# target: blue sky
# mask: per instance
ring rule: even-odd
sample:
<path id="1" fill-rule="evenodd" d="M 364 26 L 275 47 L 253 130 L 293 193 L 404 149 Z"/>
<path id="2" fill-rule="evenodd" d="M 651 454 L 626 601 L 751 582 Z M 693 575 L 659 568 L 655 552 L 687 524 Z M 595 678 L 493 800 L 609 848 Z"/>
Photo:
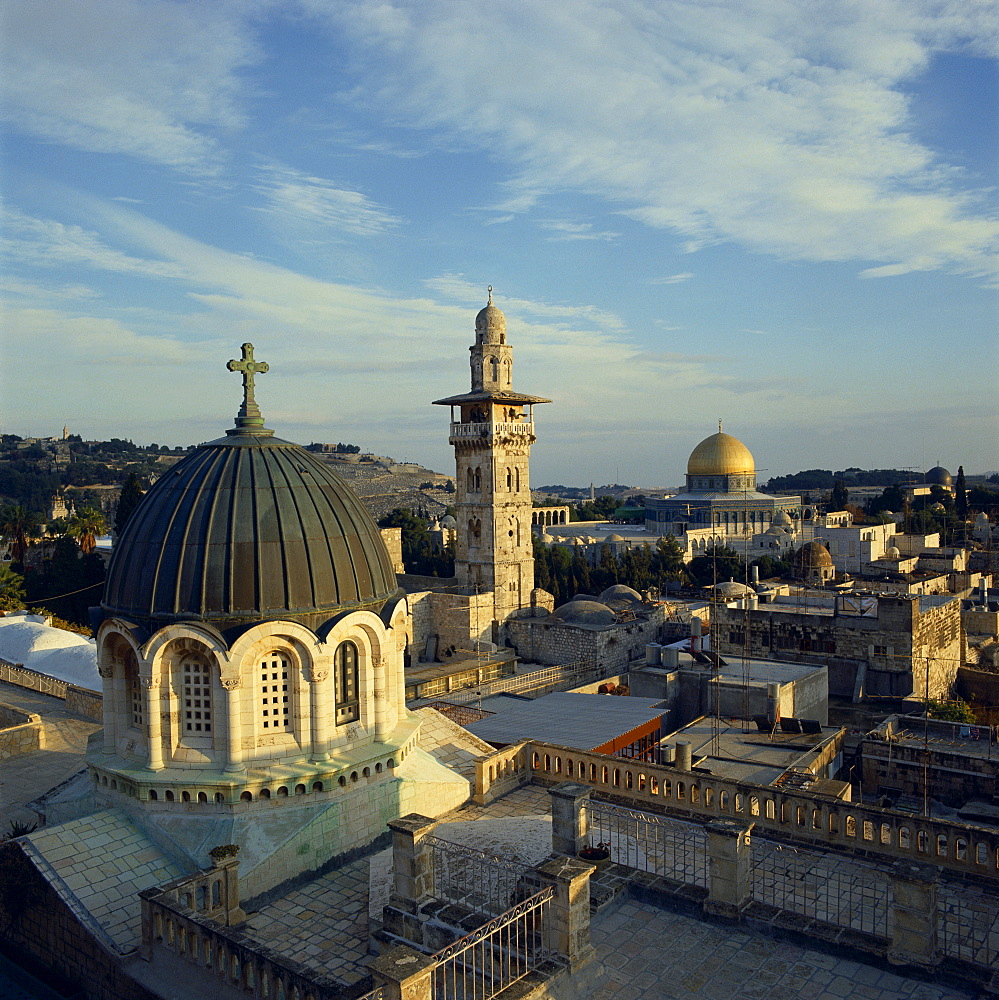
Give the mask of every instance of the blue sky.
<path id="1" fill-rule="evenodd" d="M 555 400 L 538 410 L 532 482 L 678 484 L 692 447 L 721 419 L 755 454 L 762 478 L 803 468 L 964 466 L 968 473 L 999 469 L 996 291 L 999 9 L 991 0 L 842 2 L 621 0 L 353 2 L 349 0 L 78 0 L 20 0 L 3 11 L 3 373 L 0 430 L 25 435 L 55 434 L 65 423 L 81 435 L 184 445 L 218 436 L 238 408 L 239 382 L 223 366 L 248 339 L 272 370 L 258 380 L 258 399 L 270 426 L 292 441 L 343 441 L 450 472 L 446 412 L 429 401 L 466 389 L 474 317 L 492 283 L 515 349 L 514 387 Z"/>

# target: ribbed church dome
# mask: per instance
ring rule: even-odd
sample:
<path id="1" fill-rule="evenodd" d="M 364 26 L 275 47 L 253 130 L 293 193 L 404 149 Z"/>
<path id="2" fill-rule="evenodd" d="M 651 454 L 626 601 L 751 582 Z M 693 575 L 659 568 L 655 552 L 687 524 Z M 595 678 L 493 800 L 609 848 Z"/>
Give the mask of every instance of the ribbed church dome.
<path id="1" fill-rule="evenodd" d="M 749 449 L 735 437 L 719 431 L 700 442 L 690 454 L 687 466 L 687 474 L 696 476 L 711 475 L 752 474 L 755 470 L 755 462 Z"/>
<path id="2" fill-rule="evenodd" d="M 224 437 L 199 447 L 160 477 L 139 503 L 118 540 L 108 570 L 102 607 L 105 613 L 145 619 L 204 619 L 218 622 L 275 617 L 299 617 L 363 606 L 378 610 L 398 588 L 392 564 L 376 524 L 346 483 L 330 468 L 300 446 L 272 437 L 253 402 L 251 390 L 234 428 Z"/>

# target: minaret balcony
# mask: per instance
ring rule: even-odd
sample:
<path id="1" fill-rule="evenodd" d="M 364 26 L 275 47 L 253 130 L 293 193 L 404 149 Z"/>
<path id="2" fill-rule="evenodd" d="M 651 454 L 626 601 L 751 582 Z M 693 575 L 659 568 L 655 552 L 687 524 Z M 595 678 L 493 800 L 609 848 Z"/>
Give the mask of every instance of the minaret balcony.
<path id="1" fill-rule="evenodd" d="M 452 422 L 450 428 L 450 440 L 451 444 L 473 441 L 493 441 L 505 439 L 529 438 L 534 440 L 534 425 L 532 421 L 525 420 L 510 422 Z"/>

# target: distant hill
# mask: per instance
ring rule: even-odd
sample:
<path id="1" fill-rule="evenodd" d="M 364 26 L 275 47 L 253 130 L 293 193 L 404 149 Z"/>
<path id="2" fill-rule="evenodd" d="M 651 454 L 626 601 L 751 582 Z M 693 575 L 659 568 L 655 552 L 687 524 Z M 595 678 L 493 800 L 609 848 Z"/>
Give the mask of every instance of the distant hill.
<path id="1" fill-rule="evenodd" d="M 817 469 L 805 470 L 789 475 L 774 477 L 761 486 L 768 491 L 792 491 L 831 490 L 837 480 L 843 481 L 847 487 L 856 486 L 884 487 L 899 484 L 909 484 L 922 481 L 922 475 L 908 470 L 891 469 L 869 470 L 851 468 L 846 470 L 836 471 Z"/>

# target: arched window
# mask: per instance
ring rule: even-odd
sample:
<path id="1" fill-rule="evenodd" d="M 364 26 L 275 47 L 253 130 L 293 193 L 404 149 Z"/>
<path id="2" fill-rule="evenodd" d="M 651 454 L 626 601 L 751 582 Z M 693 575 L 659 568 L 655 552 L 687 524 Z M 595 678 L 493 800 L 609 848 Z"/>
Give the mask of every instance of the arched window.
<path id="1" fill-rule="evenodd" d="M 508 491 L 511 491 L 513 487 L 513 474 L 512 469 L 508 468 L 506 472 L 506 487 Z"/>
<path id="2" fill-rule="evenodd" d="M 492 375 L 492 381 L 497 381 L 499 378 L 499 364 L 498 360 L 494 357 L 489 359 L 491 367 Z"/>
<path id="3" fill-rule="evenodd" d="M 481 491 L 481 469 L 476 467 L 474 474 L 474 491 Z"/>
<path id="4" fill-rule="evenodd" d="M 472 492 L 474 491 L 474 475 L 472 470 L 468 468 L 466 477 L 467 487 L 467 491 Z"/>
<path id="5" fill-rule="evenodd" d="M 182 689 L 184 705 L 184 732 L 189 735 L 209 735 L 212 730 L 212 695 L 211 672 L 208 663 L 199 659 L 187 658 L 182 662 Z"/>
<path id="6" fill-rule="evenodd" d="M 336 697 L 336 724 L 339 725 L 359 719 L 359 681 L 358 650 L 354 642 L 346 641 L 337 648 L 335 677 Z"/>
<path id="7" fill-rule="evenodd" d="M 289 662 L 286 656 L 278 652 L 271 652 L 259 663 L 260 679 L 260 704 L 262 728 L 269 731 L 277 730 L 288 731 L 292 729 L 291 698 L 289 679 Z"/>

